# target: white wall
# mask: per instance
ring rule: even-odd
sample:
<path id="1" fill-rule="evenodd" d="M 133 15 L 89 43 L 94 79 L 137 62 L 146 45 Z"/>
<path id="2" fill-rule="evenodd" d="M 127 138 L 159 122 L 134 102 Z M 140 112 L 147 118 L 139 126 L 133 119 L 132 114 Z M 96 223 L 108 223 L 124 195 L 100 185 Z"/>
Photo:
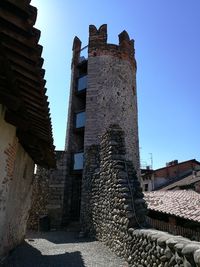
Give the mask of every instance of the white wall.
<path id="1" fill-rule="evenodd" d="M 143 191 L 146 191 L 145 189 L 145 185 L 148 184 L 148 190 L 147 191 L 152 191 L 154 188 L 153 181 L 150 179 L 144 179 L 146 180 L 140 179 L 143 181 L 141 183 Z"/>

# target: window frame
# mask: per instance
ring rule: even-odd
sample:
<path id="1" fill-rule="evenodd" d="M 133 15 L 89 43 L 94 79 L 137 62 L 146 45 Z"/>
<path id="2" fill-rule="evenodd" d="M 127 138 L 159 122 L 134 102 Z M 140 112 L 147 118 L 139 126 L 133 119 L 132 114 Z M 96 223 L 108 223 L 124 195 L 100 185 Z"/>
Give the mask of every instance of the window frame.
<path id="1" fill-rule="evenodd" d="M 86 73 L 87 74 L 83 74 L 78 77 L 77 76 L 76 83 L 76 92 L 78 93 L 85 92 L 87 90 L 88 74 Z M 87 81 L 86 79 L 86 85 L 83 89 L 79 90 L 79 85 L 78 87 L 79 83 L 79 80 L 84 77 L 85 77 L 86 77 Z"/>
<path id="2" fill-rule="evenodd" d="M 75 173 L 79 173 L 83 171 L 84 165 L 84 152 L 82 149 L 81 151 L 73 152 L 72 155 L 72 171 Z M 75 164 L 75 155 L 78 154 L 83 154 L 82 159 L 83 159 L 82 162 L 82 168 L 80 169 L 76 169 L 74 168 Z"/>
<path id="3" fill-rule="evenodd" d="M 74 113 L 74 129 L 77 130 L 84 129 L 85 128 L 86 118 L 86 110 L 84 109 L 81 110 Z M 83 126 L 77 127 L 76 123 L 77 125 L 77 115 L 81 113 L 85 113 L 85 118 L 84 125 Z"/>

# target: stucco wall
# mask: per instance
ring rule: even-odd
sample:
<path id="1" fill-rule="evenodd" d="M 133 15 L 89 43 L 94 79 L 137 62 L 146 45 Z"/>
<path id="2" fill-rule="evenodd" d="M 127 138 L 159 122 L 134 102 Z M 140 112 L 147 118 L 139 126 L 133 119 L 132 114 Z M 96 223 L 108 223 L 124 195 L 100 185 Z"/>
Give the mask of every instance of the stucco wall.
<path id="1" fill-rule="evenodd" d="M 108 55 L 100 55 L 102 56 L 89 57 L 88 62 L 88 84 L 86 102 L 86 116 L 85 135 L 84 144 L 85 148 L 94 144 L 99 144 L 100 140 L 100 136 L 104 133 L 110 124 L 117 124 L 125 131 L 125 142 L 127 154 L 126 155 L 126 159 L 132 161 L 136 170 L 139 170 L 139 155 L 137 113 L 136 79 L 135 74 L 135 70 L 132 64 L 127 60 L 120 59 L 116 57 Z"/>
<path id="2" fill-rule="evenodd" d="M 0 256 L 6 253 L 15 246 L 22 241 L 26 230 L 26 224 L 28 217 L 28 212 L 30 208 L 32 185 L 34 165 L 32 160 L 24 150 L 18 141 L 16 134 L 16 128 L 4 121 L 4 113 L 5 111 L 0 104 L 0 132 L 1 136 L 0 141 L 0 244 L 1 242 L 0 251 Z"/>

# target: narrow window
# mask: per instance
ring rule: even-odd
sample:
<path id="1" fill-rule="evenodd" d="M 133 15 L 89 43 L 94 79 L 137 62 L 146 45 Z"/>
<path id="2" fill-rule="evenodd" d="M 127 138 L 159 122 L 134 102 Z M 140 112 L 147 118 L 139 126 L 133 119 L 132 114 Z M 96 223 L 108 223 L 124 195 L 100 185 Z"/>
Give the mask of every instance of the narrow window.
<path id="1" fill-rule="evenodd" d="M 75 126 L 76 128 L 80 128 L 85 126 L 85 121 L 86 117 L 85 110 L 84 112 L 80 112 L 76 114 L 75 122 Z"/>
<path id="2" fill-rule="evenodd" d="M 83 168 L 83 152 L 78 152 L 80 153 L 75 153 L 74 155 L 74 159 L 73 170 L 82 170 Z"/>
<path id="3" fill-rule="evenodd" d="M 148 184 L 144 184 L 144 191 L 148 191 Z"/>
<path id="4" fill-rule="evenodd" d="M 87 87 L 87 75 L 83 76 L 78 79 L 77 90 L 80 91 L 85 90 Z"/>

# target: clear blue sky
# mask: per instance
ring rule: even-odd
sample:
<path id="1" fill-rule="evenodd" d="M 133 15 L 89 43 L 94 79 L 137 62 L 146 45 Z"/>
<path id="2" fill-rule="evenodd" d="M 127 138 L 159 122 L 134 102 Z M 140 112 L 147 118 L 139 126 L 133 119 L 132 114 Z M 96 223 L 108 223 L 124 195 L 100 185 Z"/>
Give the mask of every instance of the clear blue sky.
<path id="1" fill-rule="evenodd" d="M 139 133 L 141 161 L 150 165 L 150 153 L 153 153 L 153 168 L 163 167 L 166 162 L 176 159 L 182 161 L 194 158 L 200 161 L 200 124 L 199 120 L 200 114 L 200 0 L 128 0 L 124 1 L 118 0 L 105 0 L 97 1 L 87 0 L 83 1 L 73 0 L 32 0 L 31 4 L 39 9 L 36 26 L 41 32 L 40 43 L 43 47 L 44 68 L 46 69 L 47 93 L 49 97 L 54 139 L 56 149 L 60 150 L 64 148 L 69 93 L 70 81 L 70 68 L 72 52 L 72 44 L 75 34 L 82 40 L 83 46 L 88 44 L 88 27 L 91 23 L 98 27 L 104 23 L 108 24 L 108 42 L 113 43 L 118 43 L 118 34 L 125 29 L 135 41 L 136 57 L 138 67 L 137 74 L 137 82 L 139 117 Z"/>

